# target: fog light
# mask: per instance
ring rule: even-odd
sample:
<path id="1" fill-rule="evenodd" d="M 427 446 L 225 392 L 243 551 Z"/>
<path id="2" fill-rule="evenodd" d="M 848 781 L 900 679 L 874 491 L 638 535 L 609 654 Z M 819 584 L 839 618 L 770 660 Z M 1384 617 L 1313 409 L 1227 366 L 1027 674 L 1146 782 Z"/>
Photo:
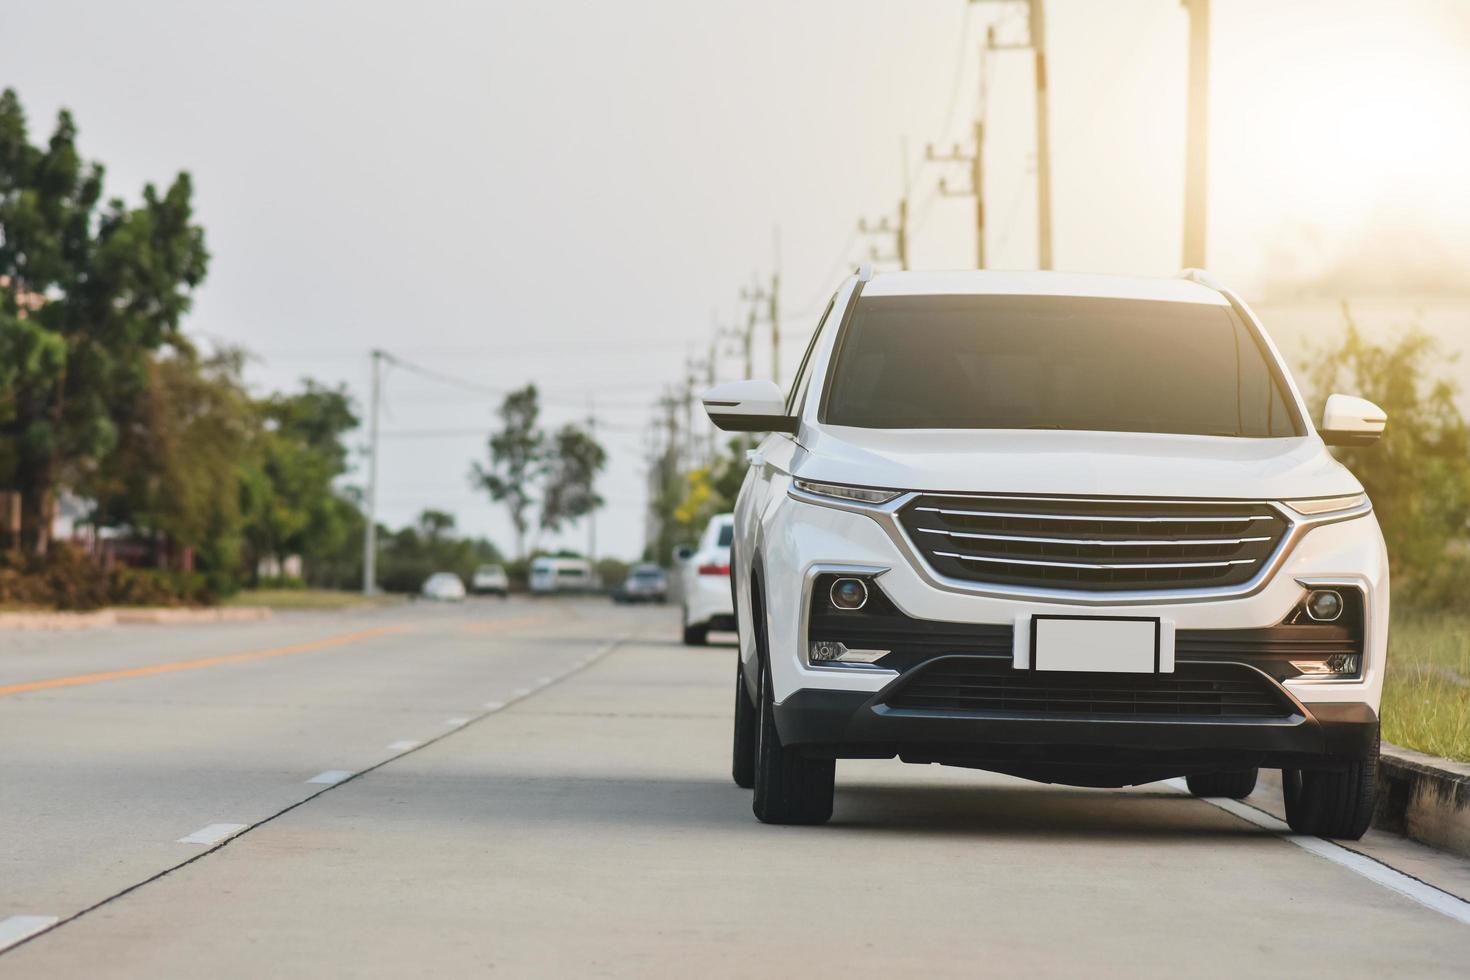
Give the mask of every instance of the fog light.
<path id="1" fill-rule="evenodd" d="M 814 662 L 829 662 L 835 660 L 845 651 L 845 647 L 842 643 L 833 641 L 813 641 L 810 646 L 809 661 Z"/>
<path id="2" fill-rule="evenodd" d="M 1291 665 L 1304 676 L 1325 677 L 1339 676 L 1344 677 L 1356 677 L 1359 672 L 1359 654 L 1335 654 L 1323 660 L 1299 661 L 1290 661 Z"/>
<path id="3" fill-rule="evenodd" d="M 810 643 L 808 659 L 810 663 L 835 663 L 867 665 L 873 663 L 890 653 L 888 649 L 850 649 L 843 642 L 815 640 Z"/>
<path id="4" fill-rule="evenodd" d="M 1341 616 L 1344 606 L 1343 598 L 1340 593 L 1332 590 L 1315 590 L 1309 593 L 1306 602 L 1306 609 L 1309 617 L 1313 620 L 1319 622 L 1334 622 Z"/>
<path id="5" fill-rule="evenodd" d="M 864 582 L 855 578 L 841 578 L 834 582 L 829 592 L 830 602 L 837 608 L 845 610 L 857 610 L 863 608 L 868 598 L 868 591 Z"/>

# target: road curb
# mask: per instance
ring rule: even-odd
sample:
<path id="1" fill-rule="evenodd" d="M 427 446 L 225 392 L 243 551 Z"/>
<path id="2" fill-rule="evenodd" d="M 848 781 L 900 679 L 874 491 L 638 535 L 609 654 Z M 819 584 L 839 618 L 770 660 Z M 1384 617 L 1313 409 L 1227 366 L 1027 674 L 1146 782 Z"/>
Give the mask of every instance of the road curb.
<path id="1" fill-rule="evenodd" d="M 1403 835 L 1439 849 L 1470 858 L 1470 764 L 1455 762 L 1384 742 L 1381 751 L 1378 773 L 1378 801 L 1373 820 L 1374 827 Z"/>
<path id="2" fill-rule="evenodd" d="M 227 608 L 111 608 L 87 612 L 0 612 L 0 630 L 72 630 L 101 628 L 122 624 L 181 624 L 232 623 L 270 619 L 274 614 L 271 609 L 264 607 L 233 607 Z"/>

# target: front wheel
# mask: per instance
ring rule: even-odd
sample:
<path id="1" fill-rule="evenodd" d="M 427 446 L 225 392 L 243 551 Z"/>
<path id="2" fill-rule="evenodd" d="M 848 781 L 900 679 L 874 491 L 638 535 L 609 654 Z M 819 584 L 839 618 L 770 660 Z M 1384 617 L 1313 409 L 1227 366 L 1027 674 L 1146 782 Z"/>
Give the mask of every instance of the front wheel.
<path id="1" fill-rule="evenodd" d="M 1295 832 L 1331 838 L 1354 840 L 1361 838 L 1370 825 L 1375 804 L 1378 757 L 1378 739 L 1376 735 L 1371 752 L 1365 759 L 1353 761 L 1342 771 L 1282 770 L 1284 804 L 1288 823 Z"/>
<path id="2" fill-rule="evenodd" d="M 812 825 L 826 823 L 832 815 L 835 782 L 835 759 L 806 759 L 796 747 L 782 747 L 775 724 L 769 667 L 763 660 L 761 665 L 758 726 L 755 759 L 753 812 L 761 822 L 772 824 Z"/>
<path id="3" fill-rule="evenodd" d="M 751 701 L 744 682 L 741 661 L 737 653 L 732 757 L 732 776 L 736 786 L 748 790 L 755 785 L 756 754 L 758 738 L 759 713 L 756 705 Z"/>

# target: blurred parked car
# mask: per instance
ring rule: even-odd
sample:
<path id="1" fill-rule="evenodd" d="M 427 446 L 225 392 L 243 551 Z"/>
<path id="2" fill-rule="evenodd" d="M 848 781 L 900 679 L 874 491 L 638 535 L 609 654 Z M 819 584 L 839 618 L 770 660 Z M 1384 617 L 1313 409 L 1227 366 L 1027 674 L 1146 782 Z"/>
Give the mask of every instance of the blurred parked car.
<path id="1" fill-rule="evenodd" d="M 598 584 L 589 561 L 582 559 L 542 557 L 532 562 L 529 579 L 529 588 L 532 593 L 539 595 L 586 592 L 596 588 Z"/>
<path id="2" fill-rule="evenodd" d="M 651 563 L 634 565 L 629 571 L 627 578 L 613 594 L 614 601 L 621 603 L 648 602 L 664 603 L 668 600 L 669 583 L 667 574 L 662 567 Z"/>
<path id="3" fill-rule="evenodd" d="M 423 583 L 422 594 L 423 598 L 439 601 L 463 601 L 466 596 L 466 590 L 462 581 L 457 574 L 449 572 L 440 572 L 432 575 Z"/>
<path id="4" fill-rule="evenodd" d="M 682 606 L 683 643 L 691 645 L 705 645 L 710 630 L 734 630 L 735 626 L 730 578 L 730 549 L 734 532 L 734 515 L 727 513 L 712 517 L 696 549 L 681 553 Z"/>
<path id="5" fill-rule="evenodd" d="M 492 594 L 507 598 L 509 591 L 509 582 L 507 574 L 503 567 L 499 565 L 481 565 L 474 573 L 471 580 L 471 591 L 477 594 Z"/>

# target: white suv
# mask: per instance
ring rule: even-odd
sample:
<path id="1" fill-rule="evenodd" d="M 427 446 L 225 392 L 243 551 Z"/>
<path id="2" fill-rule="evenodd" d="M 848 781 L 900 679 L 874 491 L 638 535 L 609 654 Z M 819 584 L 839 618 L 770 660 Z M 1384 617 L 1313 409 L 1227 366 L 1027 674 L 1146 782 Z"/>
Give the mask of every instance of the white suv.
<path id="1" fill-rule="evenodd" d="M 886 758 L 974 767 L 1055 783 L 1114 787 L 1184 776 L 1195 795 L 1245 797 L 1262 766 L 1283 769 L 1287 817 L 1297 831 L 1352 839 L 1364 833 L 1372 811 L 1390 601 L 1385 545 L 1363 488 L 1325 446 L 1369 443 L 1384 430 L 1384 413 L 1361 399 L 1333 394 L 1315 431 L 1284 362 L 1255 317 L 1235 295 L 1196 271 L 1171 279 L 989 272 L 883 274 L 858 271 L 831 298 L 788 394 L 766 380 L 719 385 L 703 397 L 713 423 L 729 431 L 765 431 L 736 504 L 732 568 L 740 645 L 735 700 L 734 781 L 755 790 L 754 813 L 766 823 L 822 823 L 832 814 L 835 758 Z"/>
<path id="2" fill-rule="evenodd" d="M 734 533 L 734 515 L 725 512 L 711 518 L 697 546 L 693 548 L 683 547 L 676 551 L 680 577 L 682 638 L 686 645 L 706 645 L 710 630 L 730 630 L 734 628 L 733 602 L 730 574 L 731 545 Z"/>

